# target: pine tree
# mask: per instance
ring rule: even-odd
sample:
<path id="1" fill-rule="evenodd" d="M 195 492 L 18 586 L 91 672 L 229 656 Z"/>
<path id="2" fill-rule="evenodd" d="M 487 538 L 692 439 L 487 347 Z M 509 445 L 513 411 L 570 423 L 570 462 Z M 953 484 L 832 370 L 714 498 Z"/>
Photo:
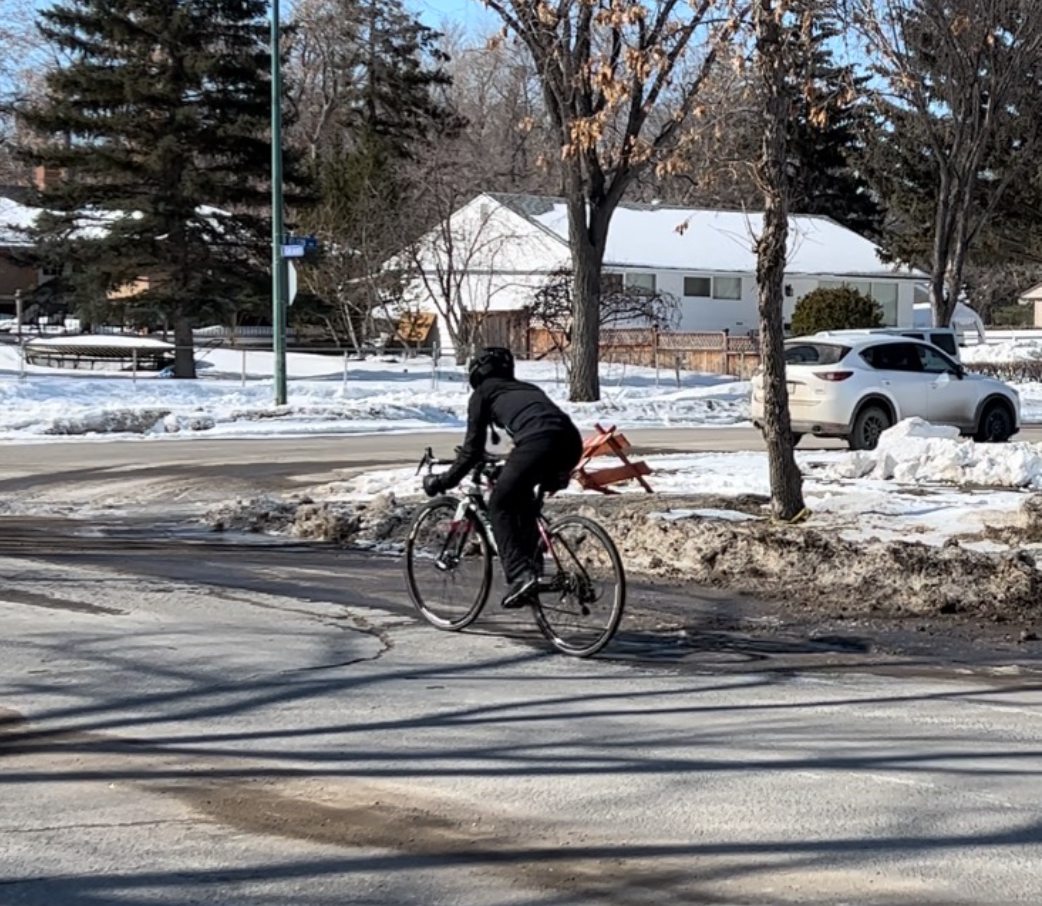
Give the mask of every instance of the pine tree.
<path id="1" fill-rule="evenodd" d="M 862 235 L 876 239 L 882 229 L 884 210 L 857 167 L 866 137 L 872 134 L 872 112 L 864 100 L 868 78 L 857 75 L 853 66 L 836 64 L 832 45 L 840 31 L 827 16 L 817 14 L 810 28 L 810 34 L 791 45 L 806 59 L 793 61 L 790 77 L 799 81 L 792 94 L 798 99 L 789 127 L 789 157 L 796 165 L 791 176 L 791 208 L 794 213 L 826 216 Z"/>
<path id="2" fill-rule="evenodd" d="M 62 178 L 41 188 L 35 202 L 47 212 L 38 219 L 34 237 L 44 261 L 66 273 L 80 306 L 96 305 L 115 291 L 133 312 L 145 312 L 173 323 L 177 354 L 175 372 L 179 377 L 195 377 L 192 328 L 203 317 L 215 317 L 256 303 L 266 293 L 267 187 L 270 164 L 270 64 L 265 0 L 62 0 L 40 14 L 42 33 L 67 62 L 48 74 L 44 99 L 20 111 L 35 138 L 21 149 L 30 163 L 62 173 Z M 127 294 L 126 288 L 147 280 L 145 291 Z"/>

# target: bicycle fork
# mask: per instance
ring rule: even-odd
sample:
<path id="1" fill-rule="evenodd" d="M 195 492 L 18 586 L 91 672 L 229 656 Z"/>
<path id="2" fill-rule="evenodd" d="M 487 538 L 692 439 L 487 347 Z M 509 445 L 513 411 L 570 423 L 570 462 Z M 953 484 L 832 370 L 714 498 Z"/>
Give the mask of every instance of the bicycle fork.
<path id="1" fill-rule="evenodd" d="M 473 529 L 473 520 L 481 520 L 486 530 L 491 552 L 496 557 L 498 553 L 491 529 L 486 520 L 482 519 L 480 511 L 470 500 L 465 498 L 459 500 L 455 513 L 450 523 L 442 549 L 435 561 L 435 566 L 439 571 L 448 572 L 455 568 L 463 558 L 466 544 Z"/>

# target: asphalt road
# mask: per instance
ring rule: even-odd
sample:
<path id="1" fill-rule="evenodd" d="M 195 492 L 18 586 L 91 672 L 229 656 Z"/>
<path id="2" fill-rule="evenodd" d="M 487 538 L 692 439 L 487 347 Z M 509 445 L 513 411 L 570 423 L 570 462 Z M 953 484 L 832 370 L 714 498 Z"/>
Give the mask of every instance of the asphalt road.
<path id="1" fill-rule="evenodd" d="M 625 645 L 608 658 L 577 663 L 535 644 L 525 616 L 496 614 L 462 636 L 438 633 L 411 618 L 396 562 L 264 543 L 245 546 L 193 539 L 149 541 L 131 530 L 110 538 L 8 520 L 0 546 L 0 902 L 33 906 L 119 904 L 328 904 L 505 906 L 509 904 L 861 904 L 935 906 L 1042 902 L 1042 711 L 1039 686 L 1025 679 L 954 679 L 927 672 L 895 678 L 812 665 L 783 670 L 754 649 L 696 650 L 689 657 L 633 658 Z"/>
<path id="2" fill-rule="evenodd" d="M 134 440 L 110 442 L 57 440 L 49 443 L 4 445 L 0 465 L 0 512 L 33 509 L 74 512 L 86 505 L 96 511 L 133 502 L 180 510 L 195 503 L 211 503 L 235 497 L 287 491 L 332 480 L 348 471 L 418 462 L 426 446 L 448 457 L 462 438 L 461 432 L 444 432 L 250 439 L 190 439 Z M 753 429 L 631 430 L 626 434 L 643 452 L 714 451 L 756 449 L 763 442 Z"/>
<path id="3" fill-rule="evenodd" d="M 545 652 L 524 615 L 489 614 L 470 634 L 448 636 L 416 623 L 405 600 L 397 562 L 327 549 L 156 535 L 99 514 L 132 501 L 165 509 L 330 479 L 340 470 L 410 462 L 428 442 L 448 452 L 456 437 L 436 434 L 247 441 L 70 442 L 5 446 L 0 471 L 0 508 L 50 502 L 93 517 L 80 523 L 3 520 L 0 547 L 0 903 L 75 906 L 169 904 L 431 904 L 772 904 L 1036 904 L 1042 901 L 1042 709 L 1039 685 L 1026 674 L 955 678 L 928 658 L 891 664 L 857 654 L 856 639 L 786 638 L 699 632 L 654 632 L 630 622 L 607 658 L 579 663 Z M 634 611 L 710 616 L 742 606 L 717 592 L 633 585 Z M 642 451 L 746 449 L 760 445 L 755 431 L 631 431 Z"/>
<path id="4" fill-rule="evenodd" d="M 174 506 L 199 500 L 210 501 L 242 495 L 287 490 L 331 480 L 345 471 L 417 462 L 428 444 L 447 456 L 461 439 L 460 431 L 257 439 L 173 439 L 105 442 L 56 440 L 45 444 L 5 444 L 0 465 L 0 513 L 5 501 L 13 505 L 20 500 L 67 505 L 71 512 L 81 503 L 115 506 L 133 496 Z M 764 449 L 759 432 L 750 428 L 715 428 L 711 429 L 638 429 L 625 431 L 640 453 L 721 452 Z M 800 449 L 843 449 L 838 442 L 806 439 Z M 1025 429 L 1017 439 L 1042 443 L 1042 426 Z"/>

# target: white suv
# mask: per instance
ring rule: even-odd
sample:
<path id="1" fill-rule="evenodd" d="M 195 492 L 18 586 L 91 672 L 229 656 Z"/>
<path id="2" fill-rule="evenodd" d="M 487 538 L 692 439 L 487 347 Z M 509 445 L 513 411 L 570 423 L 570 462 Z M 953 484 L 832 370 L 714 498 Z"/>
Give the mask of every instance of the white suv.
<path id="1" fill-rule="evenodd" d="M 1020 402 L 1018 392 L 1001 381 L 970 372 L 939 349 L 927 343 L 908 338 L 877 334 L 839 338 L 809 337 L 785 341 L 785 354 L 790 416 L 797 440 L 805 434 L 846 439 L 852 449 L 874 449 L 882 432 L 902 419 L 916 416 L 936 424 L 957 426 L 963 433 L 983 442 L 1005 442 L 1020 430 Z M 752 379 L 752 421 L 762 427 L 764 412 L 763 379 L 759 371 Z"/>
<path id="2" fill-rule="evenodd" d="M 817 332 L 814 337 L 841 340 L 848 342 L 860 338 L 898 336 L 923 341 L 938 348 L 956 361 L 961 361 L 959 349 L 960 336 L 953 328 L 905 328 L 886 327 L 882 328 L 848 329 Z"/>

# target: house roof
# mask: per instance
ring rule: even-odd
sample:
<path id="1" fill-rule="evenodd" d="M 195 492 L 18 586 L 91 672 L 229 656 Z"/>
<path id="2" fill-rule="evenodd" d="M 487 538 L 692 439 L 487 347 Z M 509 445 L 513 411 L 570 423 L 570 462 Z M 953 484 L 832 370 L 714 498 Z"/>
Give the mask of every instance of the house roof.
<path id="1" fill-rule="evenodd" d="M 613 215 L 604 262 L 606 268 L 674 269 L 701 272 L 756 273 L 755 237 L 763 228 L 763 214 L 759 212 L 696 209 L 650 204 L 623 202 Z M 795 274 L 922 279 L 922 272 L 882 262 L 877 245 L 824 216 L 794 215 L 790 217 L 790 229 L 787 274 Z M 564 243 L 568 243 L 567 207 L 564 198 L 498 194 L 491 197 Z"/>
<path id="2" fill-rule="evenodd" d="M 10 194 L 0 196 L 0 247 L 28 247 L 32 245 L 27 232 L 41 212 L 40 208 L 24 205 Z M 97 238 L 104 235 L 110 224 L 123 217 L 136 218 L 142 217 L 139 212 L 119 212 L 105 211 L 94 208 L 84 208 L 78 214 L 77 235 L 87 238 Z M 208 205 L 201 205 L 196 209 L 200 217 L 222 232 L 226 232 L 228 228 L 221 222 L 221 218 L 230 216 L 225 210 Z"/>
<path id="3" fill-rule="evenodd" d="M 33 223 L 39 212 L 36 208 L 29 207 L 12 198 L 0 196 L 0 246 L 7 247 L 26 247 L 30 245 L 26 231 Z"/>

